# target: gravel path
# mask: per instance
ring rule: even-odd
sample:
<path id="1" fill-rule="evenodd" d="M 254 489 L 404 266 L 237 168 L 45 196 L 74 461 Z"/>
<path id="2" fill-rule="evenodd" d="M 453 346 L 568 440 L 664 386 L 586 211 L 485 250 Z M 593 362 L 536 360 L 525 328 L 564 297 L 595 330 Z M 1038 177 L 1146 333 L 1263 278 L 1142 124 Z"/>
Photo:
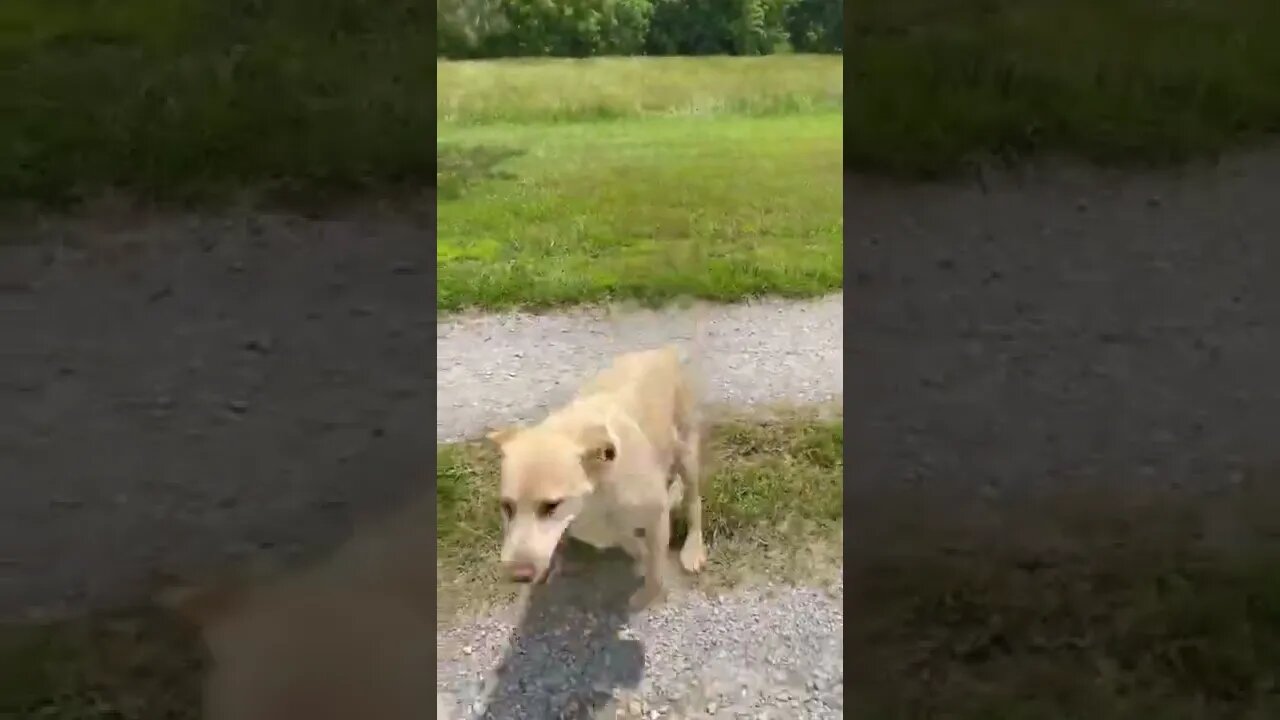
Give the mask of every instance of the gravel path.
<path id="1" fill-rule="evenodd" d="M 584 578 L 561 578 L 532 595 L 526 605 L 439 633 L 437 679 L 440 694 L 457 719 L 656 718 L 730 718 L 819 719 L 843 717 L 843 589 L 757 588 L 714 598 L 695 593 L 674 594 L 666 601 L 628 619 L 624 601 L 639 582 L 629 576 L 628 561 L 603 562 Z"/>
<path id="2" fill-rule="evenodd" d="M 842 718 L 842 613 L 840 596 L 809 589 L 750 591 L 713 601 L 697 593 L 674 594 L 669 602 L 628 619 L 624 602 L 636 583 L 625 561 L 599 569 L 618 577 L 567 578 L 535 593 L 527 605 L 440 634 L 438 674 L 442 695 L 453 703 L 456 718 L 552 720 L 562 718 Z M 537 316 L 522 314 L 460 318 L 437 326 L 437 440 L 449 440 L 474 435 L 493 425 L 537 418 L 550 406 L 564 402 L 583 380 L 619 353 L 676 341 L 699 352 L 709 402 L 738 407 L 778 403 L 822 404 L 840 401 L 843 390 L 842 294 L 808 302 L 764 302 L 690 310 L 643 311 L 616 315 L 597 310 Z"/>
<path id="3" fill-rule="evenodd" d="M 475 435 L 496 424 L 536 419 L 549 407 L 563 403 L 590 374 L 605 366 L 615 354 L 676 341 L 690 348 L 695 330 L 695 311 L 704 319 L 699 342 L 706 397 L 709 402 L 740 407 L 773 403 L 814 404 L 837 402 L 843 397 L 843 293 L 805 302 L 766 301 L 734 306 L 711 306 L 701 310 L 644 311 L 614 314 L 594 310 L 545 315 L 513 314 L 459 318 L 437 326 L 437 440 L 445 441 Z"/>

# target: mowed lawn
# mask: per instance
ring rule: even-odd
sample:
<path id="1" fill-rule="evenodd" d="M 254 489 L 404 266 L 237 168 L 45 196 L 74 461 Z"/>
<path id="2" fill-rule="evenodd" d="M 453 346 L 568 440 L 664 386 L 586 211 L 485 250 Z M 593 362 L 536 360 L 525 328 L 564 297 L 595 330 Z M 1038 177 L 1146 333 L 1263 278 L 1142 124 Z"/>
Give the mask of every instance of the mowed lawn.
<path id="1" fill-rule="evenodd" d="M 794 56 L 757 59 L 624 59 L 441 63 L 439 73 L 438 305 L 442 311 L 520 306 L 531 308 L 613 300 L 661 302 L 687 297 L 729 301 L 755 295 L 812 296 L 842 287 L 842 59 Z"/>

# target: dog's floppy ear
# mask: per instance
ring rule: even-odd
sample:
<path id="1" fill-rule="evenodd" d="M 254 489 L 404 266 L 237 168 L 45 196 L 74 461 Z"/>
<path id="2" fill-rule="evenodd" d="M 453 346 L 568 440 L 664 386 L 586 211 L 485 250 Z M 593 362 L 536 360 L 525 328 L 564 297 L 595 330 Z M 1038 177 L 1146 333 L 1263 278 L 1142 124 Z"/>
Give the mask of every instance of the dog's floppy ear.
<path id="1" fill-rule="evenodd" d="M 579 439 L 582 460 L 586 464 L 599 464 L 611 462 L 616 458 L 618 450 L 618 438 L 609 428 L 607 422 L 589 426 L 584 429 Z"/>
<path id="2" fill-rule="evenodd" d="M 208 627 L 229 616 L 239 607 L 244 596 L 243 588 L 239 583 L 227 582 L 207 587 L 185 586 L 174 586 L 161 591 L 157 597 L 157 604 L 196 626 L 201 628 Z"/>
<path id="3" fill-rule="evenodd" d="M 520 432 L 521 428 L 514 425 L 490 431 L 486 436 L 489 441 L 499 448 L 508 442 Z"/>

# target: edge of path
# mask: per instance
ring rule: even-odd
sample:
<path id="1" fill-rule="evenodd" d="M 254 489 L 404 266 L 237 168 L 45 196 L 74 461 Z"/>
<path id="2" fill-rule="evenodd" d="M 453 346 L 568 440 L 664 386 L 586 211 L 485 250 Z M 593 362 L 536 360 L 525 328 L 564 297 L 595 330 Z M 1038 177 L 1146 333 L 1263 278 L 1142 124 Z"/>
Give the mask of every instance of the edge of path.
<path id="1" fill-rule="evenodd" d="M 535 419 L 548 408 L 566 401 L 582 381 L 606 365 L 613 355 L 674 342 L 683 345 L 698 358 L 706 403 L 738 408 L 775 404 L 818 405 L 841 401 L 843 394 L 843 292 L 808 300 L 765 299 L 736 304 L 633 310 L 593 307 L 548 313 L 467 314 L 440 320 L 437 325 L 437 442 L 450 442 L 479 434 L 494 424 Z"/>

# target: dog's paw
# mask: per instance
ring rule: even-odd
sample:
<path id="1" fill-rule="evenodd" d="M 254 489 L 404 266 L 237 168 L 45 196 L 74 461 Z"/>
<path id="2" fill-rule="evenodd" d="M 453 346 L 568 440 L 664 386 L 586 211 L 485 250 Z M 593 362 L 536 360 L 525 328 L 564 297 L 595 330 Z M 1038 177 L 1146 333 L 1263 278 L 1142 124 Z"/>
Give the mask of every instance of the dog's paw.
<path id="1" fill-rule="evenodd" d="M 685 543 L 679 555 L 681 564 L 685 571 L 696 574 L 700 572 L 704 569 L 707 560 L 705 546 L 700 540 L 692 540 Z"/>

